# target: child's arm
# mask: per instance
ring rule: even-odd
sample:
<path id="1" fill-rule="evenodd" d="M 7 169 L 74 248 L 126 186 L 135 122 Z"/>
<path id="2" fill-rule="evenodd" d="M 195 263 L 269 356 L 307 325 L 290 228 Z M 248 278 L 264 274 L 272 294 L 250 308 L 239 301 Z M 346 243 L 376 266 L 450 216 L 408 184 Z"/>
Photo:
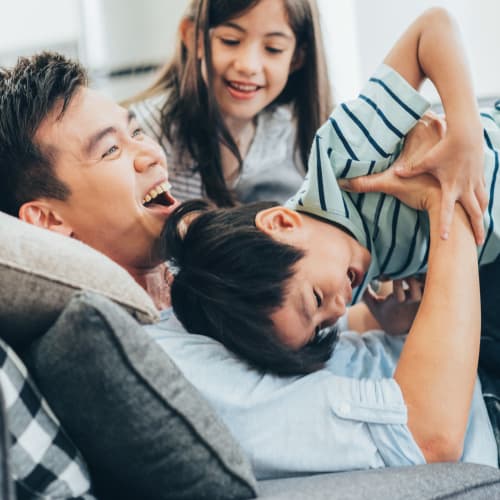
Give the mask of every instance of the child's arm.
<path id="1" fill-rule="evenodd" d="M 346 188 L 358 192 L 386 192 L 417 210 L 426 210 L 429 216 L 431 233 L 427 275 L 421 303 L 403 348 L 394 376 L 400 387 L 408 409 L 408 426 L 428 462 L 439 461 L 457 461 L 462 454 L 463 443 L 477 371 L 480 333 L 480 309 L 477 252 L 470 225 L 462 206 L 454 205 L 455 215 L 452 219 L 449 239 L 445 241 L 438 237 L 441 200 L 442 193 L 437 181 L 429 175 L 422 175 L 409 179 L 402 179 L 396 176 L 392 168 L 384 172 L 345 181 Z"/>
<path id="2" fill-rule="evenodd" d="M 446 115 L 447 129 L 444 139 L 418 161 L 400 165 L 396 170 L 398 175 L 410 177 L 423 172 L 431 173 L 439 180 L 443 193 L 440 220 L 440 233 L 443 238 L 447 237 L 451 223 L 455 201 L 459 200 L 468 215 L 478 244 L 484 240 L 484 230 L 482 214 L 487 204 L 487 196 L 484 182 L 482 130 L 471 78 L 457 27 L 446 11 L 439 8 L 433 8 L 422 15 L 409 27 L 390 52 L 384 62 L 398 72 L 414 87 L 418 88 L 426 76 L 434 83 L 440 95 Z"/>

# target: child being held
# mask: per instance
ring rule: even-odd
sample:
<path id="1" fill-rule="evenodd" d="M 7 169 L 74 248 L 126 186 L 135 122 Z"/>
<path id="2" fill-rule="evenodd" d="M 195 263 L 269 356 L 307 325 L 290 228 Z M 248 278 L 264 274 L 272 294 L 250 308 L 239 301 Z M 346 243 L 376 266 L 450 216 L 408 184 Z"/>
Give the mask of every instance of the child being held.
<path id="1" fill-rule="evenodd" d="M 471 84 L 455 29 L 447 14 L 442 9 L 434 9 L 421 16 L 404 34 L 357 98 L 336 108 L 314 138 L 307 176 L 302 187 L 284 206 L 264 202 L 227 209 L 213 209 L 204 201 L 194 201 L 181 205 L 169 220 L 165 229 L 165 246 L 179 268 L 170 292 L 175 313 L 188 331 L 210 335 L 261 368 L 283 373 L 304 373 L 320 368 L 331 354 L 335 333 L 331 328 L 344 313 L 349 305 L 357 302 L 372 279 L 382 276 L 397 279 L 425 272 L 429 245 L 429 222 L 427 213 L 406 206 L 393 196 L 376 192 L 357 194 L 352 192 L 355 182 L 347 184 L 351 192 L 340 189 L 338 180 L 385 172 L 398 158 L 406 137 L 430 105 L 416 90 L 426 75 L 434 82 L 440 94 L 447 117 L 447 131 L 443 122 L 427 119 L 440 133 L 441 140 L 430 150 L 419 168 L 432 172 L 424 179 L 430 185 L 439 182 L 444 194 L 442 237 L 446 238 L 449 207 L 458 199 L 468 212 L 479 246 L 478 257 L 479 265 L 496 261 L 500 248 L 494 220 L 500 209 L 495 195 L 500 145 L 500 113 L 478 114 Z M 478 222 L 484 202 L 483 174 L 490 197 L 482 228 Z M 431 170 L 430 156 L 441 168 Z M 434 48 L 437 44 L 443 49 L 437 54 Z"/>

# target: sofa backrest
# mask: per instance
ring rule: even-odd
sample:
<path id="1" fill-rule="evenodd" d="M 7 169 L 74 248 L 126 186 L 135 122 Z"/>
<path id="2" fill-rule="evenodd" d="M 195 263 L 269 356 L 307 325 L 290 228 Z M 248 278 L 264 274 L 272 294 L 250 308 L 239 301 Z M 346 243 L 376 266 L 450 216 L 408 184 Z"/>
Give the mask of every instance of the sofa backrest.
<path id="1" fill-rule="evenodd" d="M 81 290 L 96 292 L 111 299 L 123 306 L 142 323 L 151 323 L 159 318 L 158 312 L 149 296 L 125 270 L 101 253 L 78 241 L 32 225 L 0 212 L 0 297 L 0 336 L 13 347 L 22 348 L 47 329 L 56 319 L 74 292 Z"/>

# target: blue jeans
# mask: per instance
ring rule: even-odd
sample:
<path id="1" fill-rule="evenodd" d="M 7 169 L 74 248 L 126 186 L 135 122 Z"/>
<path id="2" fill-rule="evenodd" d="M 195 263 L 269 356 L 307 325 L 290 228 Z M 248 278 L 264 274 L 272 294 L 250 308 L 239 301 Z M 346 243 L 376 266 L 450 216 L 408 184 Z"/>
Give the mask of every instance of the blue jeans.
<path id="1" fill-rule="evenodd" d="M 481 318 L 482 324 L 480 353 L 479 358 L 479 374 L 482 385 L 483 395 L 495 435 L 500 457 L 500 256 L 495 262 L 481 267 L 479 272 L 481 296 Z"/>

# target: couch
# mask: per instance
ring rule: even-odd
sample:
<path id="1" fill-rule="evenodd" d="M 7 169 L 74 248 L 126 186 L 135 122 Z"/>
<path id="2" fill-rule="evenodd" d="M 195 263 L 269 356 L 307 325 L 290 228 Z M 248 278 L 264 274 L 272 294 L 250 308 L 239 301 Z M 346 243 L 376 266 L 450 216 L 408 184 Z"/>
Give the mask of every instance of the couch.
<path id="1" fill-rule="evenodd" d="M 2 293 L 0 321 L 0 498 L 16 498 L 153 499 L 231 499 L 260 498 L 269 500 L 318 499 L 369 499 L 500 498 L 500 470 L 475 464 L 436 464 L 412 467 L 322 474 L 257 481 L 247 458 L 225 425 L 169 358 L 141 328 L 141 324 L 157 321 L 158 314 L 149 297 L 124 270 L 99 253 L 78 242 L 29 225 L 0 213 L 0 282 Z"/>

